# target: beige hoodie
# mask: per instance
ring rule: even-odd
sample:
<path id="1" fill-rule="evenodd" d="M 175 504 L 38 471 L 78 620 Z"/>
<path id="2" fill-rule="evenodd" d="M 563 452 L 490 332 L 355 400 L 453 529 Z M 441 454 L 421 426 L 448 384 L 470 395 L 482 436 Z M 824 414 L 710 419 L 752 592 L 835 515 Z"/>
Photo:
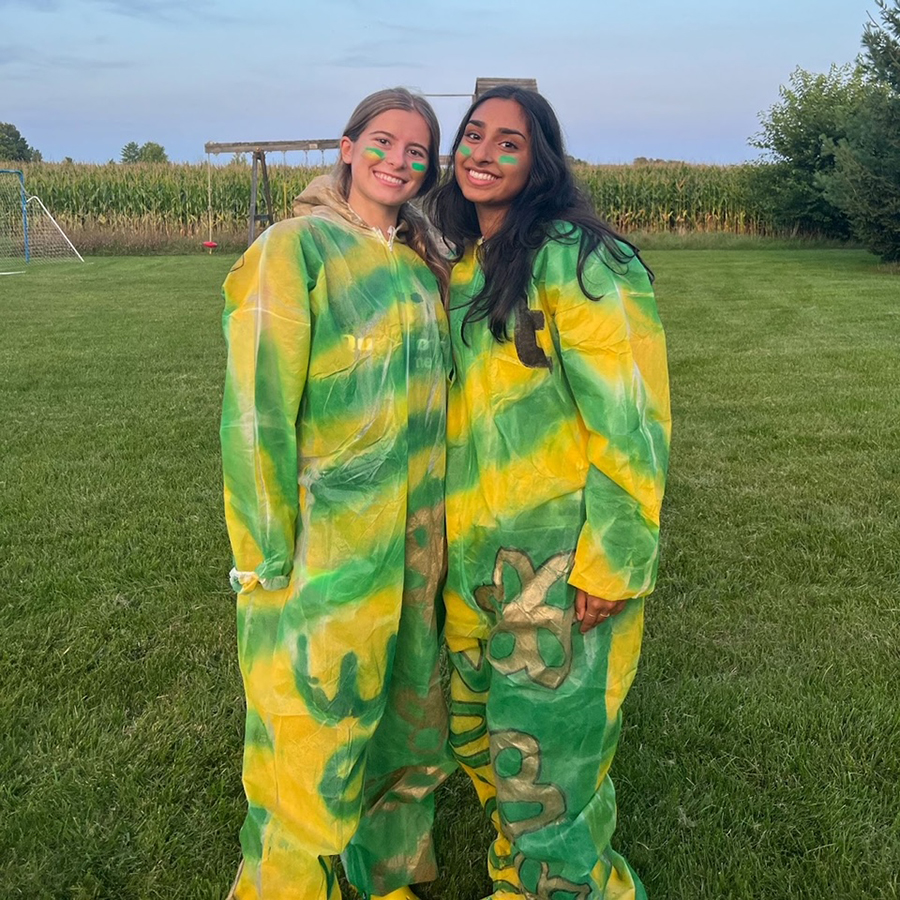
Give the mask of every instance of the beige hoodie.
<path id="1" fill-rule="evenodd" d="M 339 191 L 335 177 L 332 173 L 315 177 L 303 191 L 294 198 L 292 206 L 292 217 L 317 215 L 334 220 L 342 220 L 369 231 L 373 230 L 349 205 Z M 408 244 L 406 236 L 411 224 L 419 226 L 418 230 L 426 235 L 435 246 L 444 247 L 443 243 L 423 213 L 411 203 L 406 203 L 402 208 L 402 213 L 394 234 L 394 238 Z"/>

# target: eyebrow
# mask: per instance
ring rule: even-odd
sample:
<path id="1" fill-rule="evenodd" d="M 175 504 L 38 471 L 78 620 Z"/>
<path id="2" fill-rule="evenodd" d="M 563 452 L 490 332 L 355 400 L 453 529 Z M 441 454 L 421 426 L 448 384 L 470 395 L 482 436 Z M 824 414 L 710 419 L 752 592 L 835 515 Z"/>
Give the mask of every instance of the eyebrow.
<path id="1" fill-rule="evenodd" d="M 393 140 L 397 140 L 396 139 L 395 135 L 385 130 L 377 130 L 370 133 L 375 134 L 383 135 Z M 409 146 L 414 146 L 419 148 L 427 154 L 427 148 L 423 145 L 417 142 L 411 142 Z"/>
<path id="2" fill-rule="evenodd" d="M 527 140 L 527 136 L 515 129 L 502 128 L 498 129 L 500 134 L 507 135 L 516 135 L 525 140 Z M 471 119 L 467 124 L 475 126 L 484 129 L 486 128 L 485 123 L 479 120 Z"/>

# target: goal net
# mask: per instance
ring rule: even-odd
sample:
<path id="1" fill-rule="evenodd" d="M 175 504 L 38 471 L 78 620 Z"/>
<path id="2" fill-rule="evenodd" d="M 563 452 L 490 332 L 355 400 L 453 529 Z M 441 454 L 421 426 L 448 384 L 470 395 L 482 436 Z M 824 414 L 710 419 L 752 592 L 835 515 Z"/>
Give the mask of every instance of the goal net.
<path id="1" fill-rule="evenodd" d="M 23 174 L 17 170 L 0 170 L 0 274 L 20 273 L 38 264 L 60 261 L 84 261 L 48 210 L 38 197 L 26 194 Z"/>

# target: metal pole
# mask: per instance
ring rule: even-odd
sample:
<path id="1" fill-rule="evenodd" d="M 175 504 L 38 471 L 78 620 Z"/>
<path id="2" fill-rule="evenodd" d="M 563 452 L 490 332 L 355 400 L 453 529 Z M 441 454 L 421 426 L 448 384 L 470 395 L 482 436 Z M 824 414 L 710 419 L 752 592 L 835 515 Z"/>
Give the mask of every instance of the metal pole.
<path id="1" fill-rule="evenodd" d="M 24 176 L 22 171 L 17 172 L 20 183 L 20 200 L 22 208 L 24 246 L 25 261 L 27 264 L 30 260 L 30 246 L 28 226 L 27 203 L 27 198 L 24 181 Z"/>
<path id="2" fill-rule="evenodd" d="M 213 217 L 212 194 L 211 160 L 211 155 L 207 153 L 208 194 L 208 211 L 209 233 L 208 241 L 213 241 Z"/>
<path id="3" fill-rule="evenodd" d="M 264 196 L 266 201 L 266 210 L 267 224 L 270 225 L 274 224 L 274 217 L 273 206 L 267 168 L 265 154 L 264 152 L 260 152 L 260 160 L 262 176 Z"/>
<path id="4" fill-rule="evenodd" d="M 257 207 L 258 185 L 258 157 L 256 152 L 254 152 L 252 165 L 251 186 L 250 216 L 249 225 L 249 234 L 248 247 L 252 244 L 255 239 Z"/>

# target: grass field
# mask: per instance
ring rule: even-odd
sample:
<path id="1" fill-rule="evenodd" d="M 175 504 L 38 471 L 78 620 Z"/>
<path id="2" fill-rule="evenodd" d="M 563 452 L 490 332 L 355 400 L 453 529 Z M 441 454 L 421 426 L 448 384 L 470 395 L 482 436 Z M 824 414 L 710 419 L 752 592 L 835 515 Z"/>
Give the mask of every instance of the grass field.
<path id="1" fill-rule="evenodd" d="M 649 251 L 670 343 L 675 430 L 659 591 L 649 603 L 643 663 L 625 710 L 625 726 L 614 772 L 620 803 L 619 843 L 647 883 L 652 900 L 868 900 L 900 897 L 900 501 L 900 280 L 865 253 L 845 250 Z M 0 279 L 0 378 L 4 427 L 0 436 L 0 615 L 0 897 L 33 900 L 198 900 L 224 897 L 238 861 L 242 697 L 236 663 L 229 552 L 221 514 L 217 424 L 224 356 L 218 290 L 230 260 L 199 256 L 100 260 Z M 456 775 L 441 793 L 437 827 L 443 880 L 423 894 L 433 900 L 475 900 L 485 894 L 486 833 L 466 782 Z"/>

